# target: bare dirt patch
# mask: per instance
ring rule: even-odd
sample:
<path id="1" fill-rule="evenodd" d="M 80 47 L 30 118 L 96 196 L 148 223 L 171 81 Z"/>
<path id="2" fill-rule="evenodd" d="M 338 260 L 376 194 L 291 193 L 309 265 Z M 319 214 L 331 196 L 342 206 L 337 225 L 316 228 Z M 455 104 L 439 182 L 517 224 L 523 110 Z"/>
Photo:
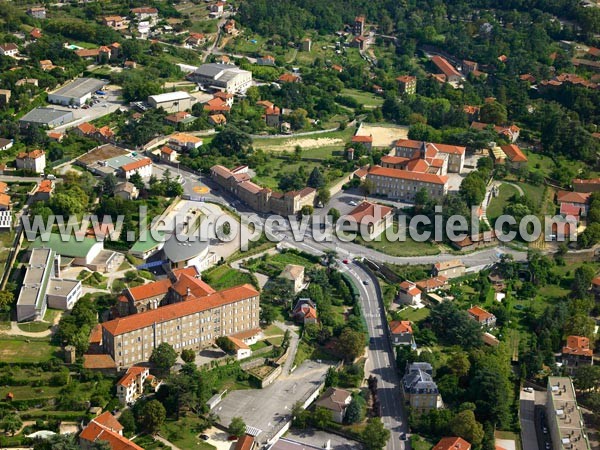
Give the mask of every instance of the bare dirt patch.
<path id="1" fill-rule="evenodd" d="M 344 141 L 339 138 L 306 138 L 290 139 L 278 144 L 270 145 L 265 142 L 263 145 L 271 151 L 281 152 L 284 151 L 293 151 L 296 146 L 300 146 L 303 150 L 327 147 L 335 145 L 343 145 Z"/>
<path id="2" fill-rule="evenodd" d="M 391 125 L 387 126 L 365 124 L 363 123 L 355 135 L 363 136 L 367 136 L 371 135 L 373 138 L 373 147 L 389 147 L 396 141 L 400 139 L 407 139 L 408 135 L 408 127 Z"/>

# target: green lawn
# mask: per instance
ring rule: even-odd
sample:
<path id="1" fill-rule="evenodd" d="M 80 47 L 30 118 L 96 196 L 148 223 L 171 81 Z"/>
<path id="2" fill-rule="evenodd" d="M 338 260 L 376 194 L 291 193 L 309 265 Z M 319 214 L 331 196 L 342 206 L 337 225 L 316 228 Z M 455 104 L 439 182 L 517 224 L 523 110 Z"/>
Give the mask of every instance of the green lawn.
<path id="1" fill-rule="evenodd" d="M 359 244 L 386 254 L 393 256 L 400 256 L 407 257 L 414 256 L 435 255 L 440 253 L 440 250 L 438 246 L 430 242 L 417 242 L 413 240 L 407 235 L 404 241 L 395 241 L 390 242 L 387 237 L 385 232 L 380 235 L 380 240 L 374 240 L 370 242 L 364 241 L 360 235 L 356 238 L 355 242 Z M 397 233 L 398 227 L 397 223 L 394 223 L 392 232 Z"/>
<path id="2" fill-rule="evenodd" d="M 374 108 L 383 105 L 383 98 L 376 95 L 370 92 L 363 91 L 355 89 L 345 88 L 341 90 L 341 95 L 353 97 L 353 98 L 366 107 L 369 108 L 369 107 Z"/>
<path id="3" fill-rule="evenodd" d="M 411 443 L 411 446 L 413 450 L 429 450 L 433 447 L 432 443 L 417 435 L 412 435 L 410 439 Z"/>
<path id="4" fill-rule="evenodd" d="M 283 340 L 283 336 L 279 336 L 275 337 L 272 337 L 265 341 L 272 345 L 279 346 L 282 344 Z"/>
<path id="5" fill-rule="evenodd" d="M 518 184 L 524 191 L 526 196 L 532 199 L 534 204 L 541 205 L 543 201 L 544 197 L 545 185 L 535 186 L 528 183 L 518 182 L 514 184 Z"/>
<path id="6" fill-rule="evenodd" d="M 497 197 L 495 197 L 491 200 L 487 209 L 487 216 L 492 224 L 502 213 L 504 208 L 512 196 L 519 193 L 517 189 L 513 186 L 508 184 L 502 184 L 499 188 L 499 192 Z"/>
<path id="7" fill-rule="evenodd" d="M 403 310 L 399 312 L 399 317 L 400 315 L 401 320 L 408 320 L 415 323 L 423 320 L 427 318 L 430 314 L 430 308 L 424 308 L 416 309 L 408 307 Z"/>
<path id="8" fill-rule="evenodd" d="M 216 447 L 212 446 L 201 439 L 197 436 L 204 430 L 205 421 L 193 416 L 185 417 L 177 421 L 169 420 L 162 426 L 161 431 L 162 436 L 181 449 L 191 449 L 216 450 Z"/>
<path id="9" fill-rule="evenodd" d="M 263 273 L 270 275 L 276 272 L 280 272 L 289 264 L 304 266 L 306 268 L 311 267 L 316 263 L 300 255 L 290 252 L 286 252 L 267 256 L 266 261 L 259 257 L 250 261 L 246 262 L 245 267 L 252 271 Z"/>
<path id="10" fill-rule="evenodd" d="M 267 342 L 263 341 L 258 341 L 254 344 L 250 345 L 251 350 L 254 351 L 264 348 L 268 346 Z"/>
<path id="11" fill-rule="evenodd" d="M 55 398 L 63 387 L 47 386 L 34 387 L 27 385 L 25 386 L 4 386 L 0 387 L 0 398 L 4 399 L 10 391 L 14 396 L 14 401 L 22 400 Z"/>
<path id="12" fill-rule="evenodd" d="M 50 344 L 49 340 L 29 339 L 25 339 L 16 337 L 0 336 L 0 361 L 14 363 L 35 363 L 49 360 L 59 352 L 59 347 Z"/>
<path id="13" fill-rule="evenodd" d="M 52 327 L 52 323 L 36 321 L 31 322 L 18 323 L 18 328 L 23 331 L 28 332 L 42 332 L 47 330 Z"/>
<path id="14" fill-rule="evenodd" d="M 224 264 L 204 273 L 204 280 L 216 290 L 220 290 L 248 283 L 254 284 L 254 279 L 251 274 L 233 269 L 228 265 Z"/>
<path id="15" fill-rule="evenodd" d="M 268 337 L 270 336 L 274 336 L 283 335 L 284 331 L 280 328 L 273 324 L 272 324 L 264 330 L 263 331 L 264 336 Z"/>

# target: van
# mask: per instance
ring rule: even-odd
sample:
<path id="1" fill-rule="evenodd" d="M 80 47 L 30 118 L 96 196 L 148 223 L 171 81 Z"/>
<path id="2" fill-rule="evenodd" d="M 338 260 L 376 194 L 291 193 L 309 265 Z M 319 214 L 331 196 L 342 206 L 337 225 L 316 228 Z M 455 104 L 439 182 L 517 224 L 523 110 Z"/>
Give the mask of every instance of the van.
<path id="1" fill-rule="evenodd" d="M 48 180 L 56 180 L 56 176 L 52 174 L 48 174 L 44 177 Z"/>

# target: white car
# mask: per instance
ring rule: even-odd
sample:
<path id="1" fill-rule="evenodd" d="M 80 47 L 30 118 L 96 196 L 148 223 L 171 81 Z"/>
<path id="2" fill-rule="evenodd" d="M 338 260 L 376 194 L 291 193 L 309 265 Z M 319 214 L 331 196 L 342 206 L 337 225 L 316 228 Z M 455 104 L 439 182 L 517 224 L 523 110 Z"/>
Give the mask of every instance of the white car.
<path id="1" fill-rule="evenodd" d="M 351 206 L 357 206 L 357 202 L 353 201 L 350 201 L 349 204 Z"/>

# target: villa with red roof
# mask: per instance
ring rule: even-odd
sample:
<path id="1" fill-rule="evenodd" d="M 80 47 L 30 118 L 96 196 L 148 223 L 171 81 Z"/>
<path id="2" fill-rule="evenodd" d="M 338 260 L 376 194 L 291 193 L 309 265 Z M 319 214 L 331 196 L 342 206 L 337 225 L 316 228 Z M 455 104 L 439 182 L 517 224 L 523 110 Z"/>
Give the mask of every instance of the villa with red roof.
<path id="1" fill-rule="evenodd" d="M 471 444 L 465 440 L 459 437 L 444 437 L 434 446 L 432 450 L 471 450 Z"/>
<path id="2" fill-rule="evenodd" d="M 361 135 L 356 135 L 352 137 L 351 142 L 354 144 L 360 144 L 364 146 L 368 151 L 372 151 L 373 139 L 372 135 L 367 136 Z"/>
<path id="3" fill-rule="evenodd" d="M 402 304 L 413 306 L 420 304 L 422 294 L 420 289 L 413 282 L 406 280 L 399 284 L 397 299 Z"/>
<path id="4" fill-rule="evenodd" d="M 147 178 L 151 177 L 153 170 L 152 159 L 145 157 L 140 159 L 124 165 L 120 167 L 120 172 L 123 177 L 128 180 L 134 173 L 138 173 L 142 178 Z"/>
<path id="5" fill-rule="evenodd" d="M 500 148 L 506 157 L 505 161 L 511 168 L 516 169 L 527 166 L 528 158 L 517 145 L 513 144 L 502 146 Z"/>
<path id="6" fill-rule="evenodd" d="M 591 193 L 564 191 L 558 191 L 556 195 L 556 199 L 560 207 L 560 211 L 561 215 L 571 215 L 578 218 L 581 216 L 586 216 L 589 208 Z"/>
<path id="7" fill-rule="evenodd" d="M 482 308 L 478 306 L 472 306 L 468 311 L 469 315 L 472 319 L 476 321 L 483 327 L 494 327 L 496 323 L 496 317 L 492 314 Z"/>
<path id="8" fill-rule="evenodd" d="M 447 172 L 458 173 L 462 172 L 465 161 L 466 147 L 437 143 L 433 143 L 408 139 L 399 139 L 394 146 L 395 156 L 409 159 L 410 160 L 423 159 L 427 164 L 427 168 L 426 172 L 433 173 L 440 175 L 446 175 Z M 434 168 L 429 170 L 430 165 Z M 436 169 L 437 165 L 441 169 Z"/>
<path id="9" fill-rule="evenodd" d="M 90 450 L 96 447 L 96 443 L 99 441 L 107 442 L 110 448 L 114 450 L 142 450 L 144 449 L 123 436 L 123 427 L 113 415 L 108 411 L 92 419 L 79 435 L 79 441 L 80 447 L 84 450 Z"/>
<path id="10" fill-rule="evenodd" d="M 571 376 L 579 367 L 593 365 L 593 350 L 590 346 L 590 342 L 589 338 L 582 336 L 574 336 L 572 335 L 567 337 L 567 341 L 565 345 L 562 349 L 562 363 Z"/>
<path id="11" fill-rule="evenodd" d="M 393 321 L 389 323 L 389 326 L 391 341 L 393 345 L 414 345 L 413 332 L 412 326 L 410 321 Z"/>
<path id="12" fill-rule="evenodd" d="M 350 211 L 346 217 L 351 224 L 352 231 L 360 232 L 363 239 L 367 240 L 371 240 L 381 235 L 392 222 L 393 208 L 375 203 L 364 201 Z"/>
<path id="13" fill-rule="evenodd" d="M 125 405 L 131 405 L 144 391 L 144 384 L 149 375 L 149 369 L 146 367 L 134 366 L 129 368 L 124 376 L 117 382 L 116 391 L 117 396 L 121 403 Z"/>

